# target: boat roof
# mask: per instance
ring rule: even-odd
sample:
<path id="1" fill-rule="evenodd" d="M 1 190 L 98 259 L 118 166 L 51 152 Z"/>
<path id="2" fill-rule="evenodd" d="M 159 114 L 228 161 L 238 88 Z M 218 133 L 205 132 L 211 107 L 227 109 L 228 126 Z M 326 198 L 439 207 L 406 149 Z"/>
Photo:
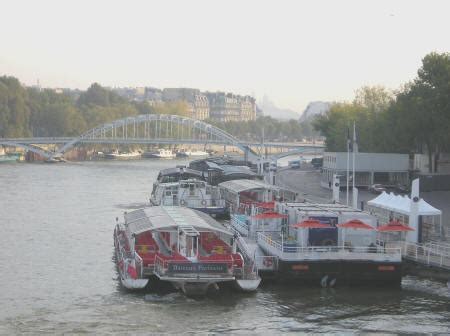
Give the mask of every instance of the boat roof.
<path id="1" fill-rule="evenodd" d="M 195 175 L 193 176 L 203 177 L 203 176 L 202 172 L 189 168 L 185 168 L 178 167 L 174 168 L 169 168 L 161 170 L 160 173 L 161 176 L 173 175 L 184 174 Z"/>
<path id="2" fill-rule="evenodd" d="M 313 213 L 320 214 L 330 213 L 337 214 L 344 214 L 348 215 L 353 214 L 357 215 L 358 217 L 366 214 L 366 213 L 358 209 L 353 208 L 342 204 L 336 203 L 321 203 L 299 202 L 284 202 L 285 206 L 296 209 L 301 212 L 306 212 L 309 214 Z"/>
<path id="3" fill-rule="evenodd" d="M 255 176 L 259 175 L 249 169 L 251 168 L 247 166 L 224 165 L 223 165 L 219 167 L 221 167 L 222 168 L 224 175 L 239 174 L 244 174 L 250 176 Z"/>
<path id="4" fill-rule="evenodd" d="M 138 234 L 149 231 L 164 229 L 172 229 L 176 230 L 179 227 L 191 226 L 200 232 L 220 232 L 231 236 L 232 233 L 211 217 L 199 211 L 184 207 L 172 206 L 153 206 L 151 207 L 135 210 L 124 214 L 125 221 L 128 231 L 132 234 Z"/>
<path id="5" fill-rule="evenodd" d="M 244 191 L 258 189 L 265 189 L 276 190 L 278 191 L 283 190 L 282 188 L 272 185 L 263 182 L 258 180 L 241 179 L 239 180 L 233 180 L 220 183 L 219 186 L 228 190 L 235 193 L 239 193 Z"/>

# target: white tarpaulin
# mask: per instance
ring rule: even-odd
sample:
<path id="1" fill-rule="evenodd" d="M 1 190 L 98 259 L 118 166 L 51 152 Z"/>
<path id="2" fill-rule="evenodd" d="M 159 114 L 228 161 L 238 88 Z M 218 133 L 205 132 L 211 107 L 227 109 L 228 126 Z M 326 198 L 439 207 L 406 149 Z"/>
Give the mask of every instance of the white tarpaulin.
<path id="1" fill-rule="evenodd" d="M 409 216 L 411 212 L 411 206 L 412 200 L 407 196 L 397 195 L 390 193 L 382 192 L 379 196 L 367 202 L 368 205 L 378 207 Z M 434 216 L 441 215 L 442 211 L 433 207 L 423 199 L 419 199 L 419 208 L 418 215 L 430 216 Z"/>

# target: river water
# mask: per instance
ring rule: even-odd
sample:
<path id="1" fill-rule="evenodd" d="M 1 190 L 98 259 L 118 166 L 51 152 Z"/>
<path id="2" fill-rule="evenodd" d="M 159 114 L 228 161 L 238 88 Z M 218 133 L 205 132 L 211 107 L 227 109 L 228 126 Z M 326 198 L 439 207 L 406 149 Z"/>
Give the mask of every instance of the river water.
<path id="1" fill-rule="evenodd" d="M 401 333 L 450 333 L 450 294 L 445 284 L 409 277 L 403 279 L 401 290 L 340 288 L 332 289 L 308 288 L 271 284 L 265 285 L 255 294 L 242 294 L 226 291 L 196 301 L 176 292 L 163 295 L 155 293 L 128 293 L 121 288 L 113 260 L 113 231 L 116 217 L 122 217 L 123 211 L 144 206 L 159 170 L 186 162 L 175 160 L 143 160 L 124 162 L 88 162 L 47 165 L 43 164 L 7 164 L 0 166 L 0 241 L 2 248 L 0 255 L 0 334 L 75 333 L 109 334 L 114 333 L 144 334 L 155 333 L 233 333 L 274 334 L 288 332 L 360 333 L 364 332 Z"/>

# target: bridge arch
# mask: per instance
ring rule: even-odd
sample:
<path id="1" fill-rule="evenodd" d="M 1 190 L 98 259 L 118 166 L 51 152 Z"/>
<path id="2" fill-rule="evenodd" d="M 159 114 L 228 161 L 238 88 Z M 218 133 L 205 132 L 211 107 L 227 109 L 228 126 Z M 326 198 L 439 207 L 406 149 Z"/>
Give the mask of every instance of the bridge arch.
<path id="1" fill-rule="evenodd" d="M 117 131 L 121 129 L 122 134 L 119 134 L 121 139 L 135 139 L 140 137 L 136 133 L 137 125 L 144 124 L 144 137 L 149 136 L 151 132 L 152 135 L 158 137 L 158 133 L 162 134 L 162 127 L 166 125 L 166 132 L 169 132 L 169 123 L 171 132 L 173 125 L 181 126 L 181 141 L 183 137 L 183 130 L 195 130 L 202 132 L 206 135 L 205 143 L 209 140 L 216 139 L 221 143 L 236 146 L 244 152 L 251 156 L 256 156 L 256 153 L 248 146 L 243 144 L 235 137 L 223 130 L 219 128 L 202 121 L 178 115 L 148 114 L 135 116 L 119 119 L 96 127 L 75 138 L 62 146 L 52 155 L 55 156 L 61 156 L 79 143 L 86 142 L 89 140 L 113 138 L 117 136 Z M 133 125 L 133 137 L 128 137 L 128 128 Z"/>
<path id="2" fill-rule="evenodd" d="M 55 153 L 48 151 L 36 146 L 27 144 L 23 144 L 18 142 L 6 141 L 1 141 L 0 139 L 0 145 L 11 147 L 17 147 L 25 149 L 25 150 L 33 152 L 47 159 L 52 158 L 50 157 L 56 156 Z"/>

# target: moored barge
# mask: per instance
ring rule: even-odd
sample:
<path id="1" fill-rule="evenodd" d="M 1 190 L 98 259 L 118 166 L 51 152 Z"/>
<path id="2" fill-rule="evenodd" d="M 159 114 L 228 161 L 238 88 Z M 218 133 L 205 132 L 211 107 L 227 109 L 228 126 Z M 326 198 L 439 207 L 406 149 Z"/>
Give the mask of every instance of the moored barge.
<path id="1" fill-rule="evenodd" d="M 259 285 L 260 279 L 253 264 L 247 262 L 241 254 L 236 251 L 236 244 L 232 233 L 212 218 L 201 212 L 186 208 L 153 206 L 148 208 L 135 210 L 124 214 L 124 224 L 117 223 L 114 233 L 114 240 L 116 259 L 121 282 L 124 287 L 130 289 L 139 289 L 145 287 L 156 278 L 160 281 L 168 282 L 188 295 L 204 295 L 210 286 L 219 287 L 220 283 L 231 282 L 238 288 L 245 291 L 255 291 Z"/>
<path id="2" fill-rule="evenodd" d="M 388 248 L 377 243 L 376 218 L 368 213 L 339 204 L 321 204 L 281 199 L 282 191 L 273 186 L 268 185 L 250 189 L 251 182 L 238 180 L 223 183 L 219 185 L 233 211 L 231 217 L 231 226 L 240 234 L 239 249 L 244 250 L 246 255 L 253 256 L 261 276 L 300 283 L 312 283 L 324 286 L 347 285 L 382 285 L 399 286 L 401 281 L 402 261 L 400 248 Z"/>

